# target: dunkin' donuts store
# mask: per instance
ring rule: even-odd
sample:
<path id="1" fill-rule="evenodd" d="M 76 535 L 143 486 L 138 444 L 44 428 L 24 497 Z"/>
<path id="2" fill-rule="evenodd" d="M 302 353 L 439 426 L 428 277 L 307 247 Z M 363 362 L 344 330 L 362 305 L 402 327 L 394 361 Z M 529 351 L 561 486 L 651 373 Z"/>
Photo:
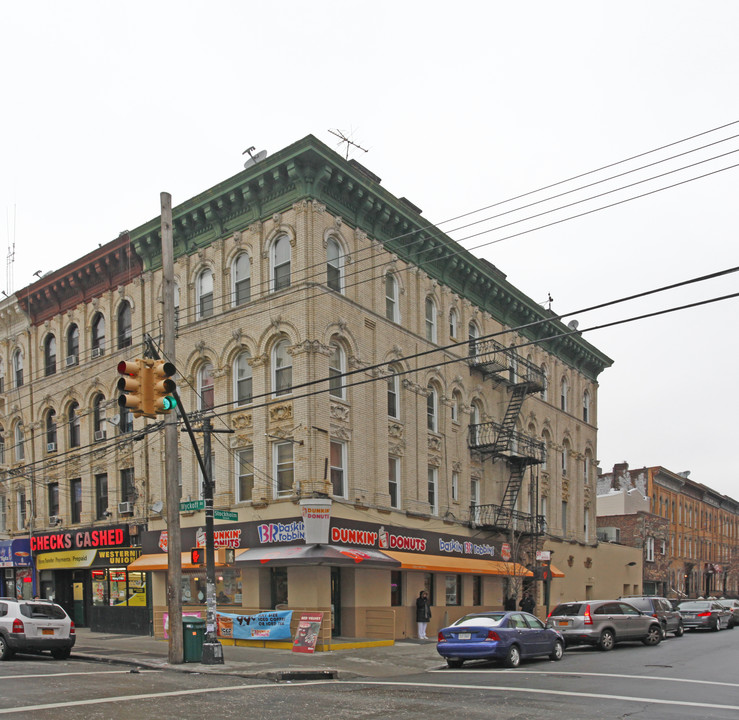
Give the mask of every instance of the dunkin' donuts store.
<path id="1" fill-rule="evenodd" d="M 416 636 L 415 601 L 422 589 L 428 590 L 432 607 L 431 633 L 464 614 L 502 606 L 509 577 L 532 578 L 532 572 L 518 564 L 500 559 L 500 547 L 480 538 L 336 517 L 327 518 L 326 542 L 316 542 L 311 532 L 307 538 L 302 516 L 241 523 L 215 524 L 215 546 L 235 548 L 233 565 L 216 564 L 217 609 L 223 613 L 254 614 L 271 610 L 323 611 L 334 636 L 390 639 Z M 142 537 L 142 556 L 129 566 L 129 571 L 151 573 L 150 582 L 155 635 L 162 635 L 166 611 L 167 530 L 145 532 Z M 205 545 L 205 514 L 198 513 L 199 524 L 181 529 L 183 612 L 205 615 L 205 568 L 190 565 L 190 548 Z"/>
<path id="2" fill-rule="evenodd" d="M 103 527 L 93 527 L 32 535 L 31 548 L 38 575 L 38 591 L 41 597 L 53 600 L 63 606 L 78 627 L 89 627 L 92 631 L 149 634 L 149 615 L 146 573 L 128 572 L 128 565 L 140 557 L 141 549 L 131 545 L 128 524 Z"/>

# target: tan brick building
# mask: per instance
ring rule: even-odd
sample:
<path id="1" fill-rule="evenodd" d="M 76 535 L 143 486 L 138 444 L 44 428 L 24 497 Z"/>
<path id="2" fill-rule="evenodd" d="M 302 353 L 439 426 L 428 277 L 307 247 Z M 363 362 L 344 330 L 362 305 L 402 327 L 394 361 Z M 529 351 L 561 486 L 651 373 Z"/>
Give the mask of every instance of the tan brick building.
<path id="1" fill-rule="evenodd" d="M 215 508 L 237 513 L 237 520 L 217 523 L 220 541 L 237 547 L 237 565 L 219 570 L 219 604 L 242 611 L 279 607 L 332 609 L 335 633 L 413 635 L 414 600 L 423 586 L 432 591 L 434 627 L 476 606 L 499 606 L 535 565 L 534 550 L 568 543 L 589 559 L 596 549 L 597 377 L 612 361 L 511 284 L 497 267 L 475 257 L 426 221 L 414 205 L 385 191 L 378 177 L 309 136 L 174 209 L 176 308 L 178 386 L 187 412 L 202 412 L 233 435 L 213 435 Z M 141 356 L 145 334 L 159 342 L 162 306 L 161 250 L 158 217 L 29 286 L 0 305 L 5 322 L 0 348 L 6 380 L 0 397 L 5 445 L 0 495 L 6 504 L 5 531 L 10 540 L 30 533 L 15 507 L 33 501 L 32 540 L 39 588 L 73 608 L 82 624 L 129 623 L 137 631 L 150 608 L 159 633 L 166 604 L 162 568 L 165 511 L 163 434 L 159 424 L 118 412 L 116 362 Z M 246 549 L 290 546 L 302 541 L 299 499 L 319 494 L 332 497 L 332 536 L 337 544 L 383 550 L 394 566 L 325 565 L 252 567 Z M 180 436 L 181 497 L 194 503 L 201 497 L 201 482 L 192 447 Z M 89 549 L 85 567 L 64 554 L 83 549 L 86 535 L 107 528 L 104 558 Z M 201 572 L 184 564 L 183 602 L 198 607 L 203 593 Z M 202 537 L 203 513 L 196 509 L 182 516 L 183 549 Z M 25 375 L 20 385 L 9 374 L 20 353 Z M 579 595 L 580 586 L 568 590 L 565 566 L 559 595 Z M 144 552 L 131 566 L 119 562 L 121 552 L 132 558 Z"/>

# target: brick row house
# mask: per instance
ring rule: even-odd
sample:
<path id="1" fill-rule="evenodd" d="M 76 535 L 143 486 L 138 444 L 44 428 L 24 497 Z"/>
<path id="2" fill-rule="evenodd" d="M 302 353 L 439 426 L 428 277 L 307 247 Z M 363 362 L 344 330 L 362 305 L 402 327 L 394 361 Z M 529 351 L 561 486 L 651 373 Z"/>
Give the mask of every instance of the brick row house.
<path id="1" fill-rule="evenodd" d="M 537 594 L 535 550 L 553 549 L 559 596 L 575 596 L 584 591 L 557 562 L 564 543 L 592 575 L 608 576 L 607 562 L 598 562 L 595 522 L 598 376 L 612 360 L 511 284 L 496 266 L 477 258 L 424 219 L 418 207 L 389 193 L 374 174 L 309 136 L 174 208 L 176 358 L 178 388 L 186 411 L 234 433 L 213 436 L 212 457 L 216 509 L 237 513 L 237 519 L 216 523 L 216 542 L 236 548 L 236 564 L 218 570 L 219 607 L 238 612 L 278 607 L 328 610 L 334 634 L 412 636 L 416 596 L 425 587 L 431 594 L 435 625 L 475 608 L 501 606 L 506 594 L 529 584 Z M 35 567 L 29 586 L 64 603 L 83 626 L 162 632 L 166 607 L 165 458 L 161 424 L 132 416 L 117 405 L 116 362 L 142 356 L 145 335 L 160 343 L 162 316 L 162 266 L 159 217 L 153 219 L 2 301 L 0 431 L 4 440 L 0 480 L 7 543 L 27 538 Z M 303 542 L 299 499 L 317 496 L 331 498 L 331 543 L 381 551 L 388 562 L 373 565 L 330 563 L 261 567 L 249 562 L 250 549 L 289 547 Z M 182 548 L 198 545 L 203 534 L 202 478 L 186 434 L 180 436 L 178 481 L 187 510 L 182 516 Z M 203 608 L 203 570 L 183 564 L 182 600 L 187 608 Z M 11 558 L 4 578 L 9 589 L 21 569 Z"/>

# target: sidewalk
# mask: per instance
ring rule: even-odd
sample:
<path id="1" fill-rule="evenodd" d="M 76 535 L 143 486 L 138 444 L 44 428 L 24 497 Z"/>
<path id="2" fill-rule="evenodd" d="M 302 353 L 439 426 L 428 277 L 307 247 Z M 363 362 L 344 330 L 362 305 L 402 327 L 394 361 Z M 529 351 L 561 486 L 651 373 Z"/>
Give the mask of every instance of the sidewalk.
<path id="1" fill-rule="evenodd" d="M 85 628 L 78 628 L 76 641 L 71 657 L 76 658 L 129 665 L 134 667 L 196 673 L 222 674 L 242 677 L 281 680 L 370 677 L 390 677 L 424 672 L 444 665 L 436 650 L 436 643 L 432 641 L 406 640 L 396 641 L 395 645 L 378 647 L 356 647 L 357 640 L 347 641 L 348 649 L 309 654 L 275 649 L 223 646 L 224 664 L 204 665 L 198 663 L 168 664 L 169 647 L 167 642 L 150 637 L 91 632 Z"/>

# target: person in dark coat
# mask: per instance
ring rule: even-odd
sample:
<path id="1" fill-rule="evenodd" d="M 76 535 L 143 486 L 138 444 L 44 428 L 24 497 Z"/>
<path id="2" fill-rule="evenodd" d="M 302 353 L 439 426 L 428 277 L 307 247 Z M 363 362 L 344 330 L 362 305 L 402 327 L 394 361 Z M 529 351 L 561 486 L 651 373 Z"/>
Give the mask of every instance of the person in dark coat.
<path id="1" fill-rule="evenodd" d="M 515 611 L 516 607 L 516 603 L 515 596 L 507 596 L 504 602 L 504 611 Z"/>
<path id="2" fill-rule="evenodd" d="M 428 622 L 430 621 L 431 617 L 430 603 L 427 591 L 423 590 L 419 592 L 419 596 L 416 601 L 416 618 L 418 630 L 418 639 L 428 639 L 426 635 Z"/>
<path id="3" fill-rule="evenodd" d="M 528 592 L 524 592 L 521 601 L 518 603 L 522 611 L 533 614 L 536 604 L 534 598 Z"/>

